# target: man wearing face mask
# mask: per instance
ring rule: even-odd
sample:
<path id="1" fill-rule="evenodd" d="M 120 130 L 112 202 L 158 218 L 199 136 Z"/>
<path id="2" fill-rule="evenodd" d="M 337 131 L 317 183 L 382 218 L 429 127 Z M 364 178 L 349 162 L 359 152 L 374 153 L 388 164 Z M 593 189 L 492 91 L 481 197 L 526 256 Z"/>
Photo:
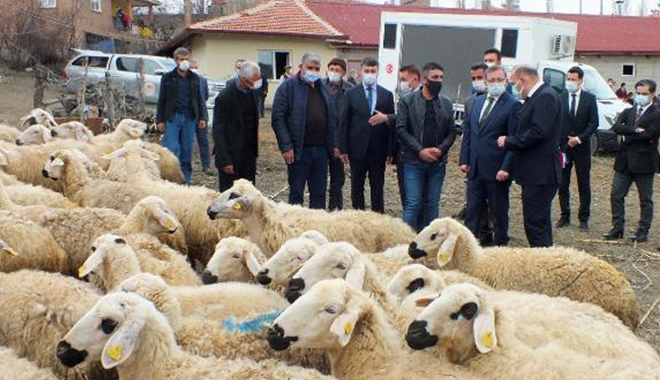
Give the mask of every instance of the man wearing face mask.
<path id="1" fill-rule="evenodd" d="M 325 209 L 326 203 L 328 160 L 335 148 L 337 128 L 336 110 L 332 105 L 328 88 L 321 82 L 321 59 L 316 53 L 307 53 L 302 56 L 299 74 L 280 85 L 275 96 L 272 113 L 272 127 L 278 140 L 278 145 L 288 169 L 289 197 L 289 204 L 303 204 L 305 186 L 307 185 L 310 196 L 310 209 Z"/>
<path id="2" fill-rule="evenodd" d="M 635 235 L 629 237 L 629 241 L 640 243 L 648 241 L 648 234 L 653 218 L 653 185 L 655 174 L 660 170 L 660 158 L 658 152 L 658 138 L 660 134 L 660 110 L 653 106 L 657 84 L 651 80 L 640 80 L 636 85 L 635 106 L 627 109 L 621 113 L 612 129 L 621 139 L 614 166 L 615 171 L 611 190 L 612 230 L 603 236 L 607 240 L 613 240 L 622 238 L 625 230 L 625 199 L 632 183 L 636 185 L 639 195 L 641 212 L 639 224 Z"/>
<path id="3" fill-rule="evenodd" d="M 259 97 L 257 92 L 262 83 L 260 69 L 257 63 L 251 62 L 244 62 L 238 72 L 238 77 L 227 82 L 226 86 L 217 97 L 215 102 L 213 134 L 214 144 L 215 162 L 219 175 L 219 189 L 221 193 L 230 188 L 235 180 L 243 178 L 255 183 L 256 179 L 256 162 L 258 154 L 258 143 Z"/>
<path id="4" fill-rule="evenodd" d="M 163 75 L 161 80 L 156 119 L 159 131 L 164 132 L 162 143 L 179 159 L 185 182 L 190 183 L 192 179 L 192 158 L 194 141 L 197 128 L 206 129 L 208 111 L 200 89 L 200 79 L 198 75 L 190 70 L 189 51 L 184 48 L 177 48 L 174 53 L 174 58 L 177 64 L 175 69 Z"/>
<path id="5" fill-rule="evenodd" d="M 333 58 L 329 63 L 327 69 L 328 70 L 327 77 L 323 81 L 329 91 L 332 104 L 336 111 L 336 115 L 341 115 L 341 108 L 343 104 L 346 92 L 355 86 L 343 79 L 346 73 L 346 61 L 341 58 Z M 340 152 L 338 148 L 334 150 L 329 162 L 330 182 L 328 207 L 330 211 L 339 210 L 343 209 L 343 188 L 345 181 L 344 164 L 340 158 Z M 339 146 L 339 142 L 337 140 L 334 145 Z M 338 133 L 336 136 L 338 140 Z"/>
<path id="6" fill-rule="evenodd" d="M 531 247 L 549 247 L 553 245 L 551 212 L 552 201 L 561 182 L 562 170 L 562 154 L 559 148 L 561 103 L 557 92 L 541 81 L 537 70 L 531 66 L 523 65 L 515 68 L 510 79 L 514 83 L 513 92 L 516 97 L 524 100 L 524 104 L 518 115 L 518 119 L 515 130 L 498 138 L 498 147 L 514 152 L 513 177 L 522 188 L 523 217 L 526 236 Z"/>
<path id="7" fill-rule="evenodd" d="M 497 138 L 515 128 L 516 116 L 522 105 L 506 92 L 507 80 L 506 71 L 500 66 L 492 66 L 486 69 L 487 93 L 476 98 L 470 111 L 465 117 L 463 128 L 463 137 L 459 162 L 461 171 L 468 175 L 466 225 L 477 237 L 482 231 L 484 210 L 490 207 L 490 213 L 486 213 L 487 217 L 492 218 L 495 232 L 493 244 L 499 246 L 508 245 L 509 207 L 509 192 L 513 162 L 513 152 L 500 150 L 497 145 Z"/>
<path id="8" fill-rule="evenodd" d="M 457 130 L 454 122 L 452 102 L 448 97 L 440 94 L 444 77 L 444 68 L 433 61 L 423 67 L 423 89 L 404 96 L 399 103 L 396 124 L 396 131 L 399 141 L 400 157 L 404 166 L 405 188 L 406 198 L 402 220 L 419 232 L 439 216 L 439 201 L 446 170 L 448 153 L 456 138 Z"/>
<path id="9" fill-rule="evenodd" d="M 405 65 L 399 71 L 399 79 L 398 94 L 400 99 L 407 95 L 420 89 L 421 71 L 414 65 Z M 394 152 L 393 160 L 395 161 L 397 174 L 397 179 L 402 208 L 405 204 L 405 191 L 403 169 L 403 163 L 399 156 L 400 149 L 399 148 L 399 142 L 395 135 L 393 152 Z"/>
<path id="10" fill-rule="evenodd" d="M 576 66 L 568 70 L 566 85 L 566 89 L 561 96 L 562 132 L 560 143 L 565 159 L 565 166 L 563 170 L 562 182 L 559 191 L 559 199 L 561 210 L 561 217 L 556 224 L 557 229 L 570 225 L 570 186 L 572 167 L 575 166 L 578 183 L 578 187 L 580 198 L 580 207 L 578 215 L 581 230 L 589 230 L 589 224 L 591 196 L 590 181 L 591 159 L 591 136 L 598 128 L 598 109 L 596 97 L 582 89 L 584 74 L 583 70 Z"/>
<path id="11" fill-rule="evenodd" d="M 361 62 L 362 83 L 347 92 L 344 100 L 340 122 L 339 137 L 339 148 L 341 152 L 341 158 L 344 163 L 350 163 L 351 177 L 351 192 L 352 208 L 361 210 L 365 210 L 364 184 L 368 175 L 371 193 L 371 209 L 376 212 L 384 213 L 384 186 L 386 162 L 393 156 L 394 126 L 394 105 L 393 94 L 383 87 L 378 85 L 378 77 L 379 63 L 375 58 L 367 57 Z"/>

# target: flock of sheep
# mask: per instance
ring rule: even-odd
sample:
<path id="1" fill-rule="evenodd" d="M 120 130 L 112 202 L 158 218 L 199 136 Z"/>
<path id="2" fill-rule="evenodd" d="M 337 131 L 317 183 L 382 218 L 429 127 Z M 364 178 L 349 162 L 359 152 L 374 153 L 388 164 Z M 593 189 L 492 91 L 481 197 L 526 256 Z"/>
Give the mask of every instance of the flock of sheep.
<path id="1" fill-rule="evenodd" d="M 206 188 L 181 185 L 182 177 L 176 157 L 160 146 L 142 141 L 146 125 L 133 120 L 123 120 L 112 133 L 95 136 L 77 121 L 58 125 L 46 111 L 36 109 L 22 121 L 32 125 L 22 132 L 12 126 L 0 126 L 0 378 L 33 380 L 316 379 L 364 380 L 443 379 L 660 379 L 660 355 L 635 334 L 640 312 L 635 293 L 626 279 L 609 264 L 589 254 L 570 248 L 483 248 L 463 225 L 449 218 L 438 219 L 417 235 L 399 219 L 364 211 L 328 212 L 273 202 L 262 195 L 250 182 L 240 180 L 222 194 Z"/>

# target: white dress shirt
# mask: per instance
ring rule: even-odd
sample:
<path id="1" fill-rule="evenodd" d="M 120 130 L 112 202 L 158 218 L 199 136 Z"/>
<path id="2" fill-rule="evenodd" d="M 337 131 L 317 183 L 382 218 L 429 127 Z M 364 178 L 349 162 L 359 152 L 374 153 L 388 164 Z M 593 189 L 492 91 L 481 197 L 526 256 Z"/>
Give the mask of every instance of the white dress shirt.
<path id="1" fill-rule="evenodd" d="M 575 112 L 574 117 L 577 113 L 578 108 L 579 110 L 579 106 L 582 90 L 580 87 L 576 93 L 575 92 L 576 97 L 576 101 Z M 571 109 L 572 98 L 573 93 L 569 92 L 568 93 L 568 108 L 570 113 Z M 578 144 L 582 144 L 582 142 L 579 137 L 575 136 L 577 138 Z"/>
<path id="2" fill-rule="evenodd" d="M 527 96 L 528 98 L 532 97 L 535 93 L 544 83 L 543 81 L 539 81 L 529 92 Z"/>
<path id="3" fill-rule="evenodd" d="M 488 103 L 490 98 L 494 98 L 493 104 L 492 104 L 490 112 L 491 114 L 492 112 L 501 96 L 501 95 L 497 97 L 492 97 L 489 95 L 487 95 L 483 106 L 482 107 L 481 112 L 480 110 L 479 121 L 482 118 L 485 111 L 488 106 Z"/>

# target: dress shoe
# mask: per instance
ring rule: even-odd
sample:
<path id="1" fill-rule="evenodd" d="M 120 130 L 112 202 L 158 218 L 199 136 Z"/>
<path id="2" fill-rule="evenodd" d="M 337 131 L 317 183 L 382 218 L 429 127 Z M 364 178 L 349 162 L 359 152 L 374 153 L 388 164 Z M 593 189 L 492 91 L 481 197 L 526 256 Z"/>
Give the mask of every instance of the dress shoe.
<path id="1" fill-rule="evenodd" d="M 644 243 L 648 241 L 648 235 L 642 234 L 638 234 L 628 237 L 628 241 L 632 243 Z"/>
<path id="2" fill-rule="evenodd" d="M 556 228 L 561 228 L 566 227 L 570 225 L 570 220 L 565 218 L 562 218 L 558 220 L 555 225 Z"/>
<path id="3" fill-rule="evenodd" d="M 588 221 L 580 221 L 580 225 L 579 228 L 580 230 L 584 230 L 586 231 L 590 229 Z"/>
<path id="4" fill-rule="evenodd" d="M 613 229 L 607 233 L 603 235 L 603 238 L 606 240 L 617 240 L 623 238 L 623 231 L 619 229 Z"/>

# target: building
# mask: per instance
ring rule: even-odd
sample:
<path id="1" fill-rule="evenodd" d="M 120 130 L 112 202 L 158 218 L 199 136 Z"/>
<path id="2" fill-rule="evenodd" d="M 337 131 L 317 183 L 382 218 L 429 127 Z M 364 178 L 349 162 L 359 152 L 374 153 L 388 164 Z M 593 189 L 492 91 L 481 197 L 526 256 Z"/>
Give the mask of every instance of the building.
<path id="1" fill-rule="evenodd" d="M 279 78 L 286 65 L 296 66 L 303 53 L 310 51 L 318 53 L 326 63 L 335 55 L 347 59 L 350 69 L 358 68 L 360 60 L 365 56 L 378 54 L 380 30 L 380 14 L 385 11 L 462 14 L 474 14 L 521 15 L 521 13 L 502 10 L 474 10 L 442 8 L 423 6 L 401 6 L 369 4 L 348 0 L 272 0 L 232 15 L 218 17 L 192 25 L 167 43 L 159 52 L 163 54 L 170 54 L 178 46 L 187 44 L 200 63 L 201 70 L 212 78 L 223 78 L 233 74 L 233 63 L 236 58 L 242 58 L 259 62 L 270 81 L 269 104 L 279 82 Z M 557 14 L 524 13 L 529 16 L 554 18 L 578 23 L 578 34 L 576 50 L 576 60 L 596 67 L 606 79 L 611 78 L 618 82 L 632 82 L 644 78 L 660 78 L 660 40 L 655 36 L 660 25 L 660 18 Z"/>

